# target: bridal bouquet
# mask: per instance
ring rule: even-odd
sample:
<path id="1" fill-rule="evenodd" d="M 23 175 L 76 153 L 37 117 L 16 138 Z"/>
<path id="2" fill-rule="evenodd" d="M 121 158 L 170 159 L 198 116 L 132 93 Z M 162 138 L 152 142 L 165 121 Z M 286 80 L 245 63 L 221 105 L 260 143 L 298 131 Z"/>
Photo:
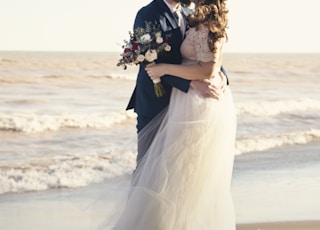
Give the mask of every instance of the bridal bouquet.
<path id="1" fill-rule="evenodd" d="M 146 28 L 137 28 L 133 33 L 129 31 L 130 36 L 129 40 L 124 40 L 124 44 L 122 47 L 124 50 L 120 57 L 122 57 L 117 64 L 117 66 L 122 66 L 125 70 L 128 65 L 137 64 L 135 65 L 142 64 L 147 65 L 152 63 L 159 58 L 158 56 L 170 51 L 171 47 L 168 43 L 168 39 L 162 36 L 160 28 L 150 22 L 146 22 Z M 156 97 L 164 96 L 164 89 L 161 83 L 161 79 L 159 78 L 154 80 L 153 80 Z"/>

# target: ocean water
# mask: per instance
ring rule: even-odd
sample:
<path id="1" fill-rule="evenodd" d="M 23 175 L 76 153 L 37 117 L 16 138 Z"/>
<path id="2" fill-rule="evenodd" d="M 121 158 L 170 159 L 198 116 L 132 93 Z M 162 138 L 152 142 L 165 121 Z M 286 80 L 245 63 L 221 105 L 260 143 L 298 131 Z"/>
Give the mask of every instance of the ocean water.
<path id="1" fill-rule="evenodd" d="M 0 195 L 53 189 L 82 187 L 111 178 L 131 173 L 135 166 L 136 144 L 135 114 L 131 111 L 124 111 L 135 84 L 137 67 L 133 66 L 126 70 L 115 66 L 120 55 L 116 53 L 73 53 L 51 52 L 0 52 Z M 233 92 L 238 119 L 238 128 L 236 145 L 238 162 L 246 162 L 249 155 L 262 153 L 268 154 L 268 150 L 278 148 L 285 152 L 301 146 L 320 142 L 320 54 L 234 54 L 226 53 L 223 65 L 227 70 Z M 315 160 L 319 163 L 320 148 L 312 149 L 312 154 L 305 153 L 311 163 Z M 277 167 L 277 157 L 273 151 L 271 166 Z M 237 172 L 242 170 L 239 165 Z"/>

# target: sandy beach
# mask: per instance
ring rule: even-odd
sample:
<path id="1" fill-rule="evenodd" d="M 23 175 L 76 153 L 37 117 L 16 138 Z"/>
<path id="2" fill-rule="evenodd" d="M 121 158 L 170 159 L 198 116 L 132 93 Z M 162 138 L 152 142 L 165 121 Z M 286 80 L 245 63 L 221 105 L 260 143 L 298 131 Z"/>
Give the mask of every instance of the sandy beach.
<path id="1" fill-rule="evenodd" d="M 246 224 L 242 224 L 237 226 L 237 230 L 319 230 L 320 228 L 320 221 L 303 221 L 295 222 L 297 221 L 293 221 L 291 222 L 280 222 L 264 223 Z"/>
<path id="2" fill-rule="evenodd" d="M 73 229 L 82 230 L 92 230 L 97 229 L 97 225 L 104 221 L 106 210 L 106 204 L 110 204 L 110 200 L 103 198 L 93 198 L 102 190 L 110 187 L 106 184 L 93 185 L 88 188 L 75 191 L 53 191 L 45 193 L 34 193 L 15 195 L 8 195 L 1 198 L 0 205 L 0 229 L 9 230 L 25 230 L 29 229 L 38 230 L 69 230 Z M 237 224 L 237 230 L 316 230 L 320 229 L 320 220 L 316 221 L 309 220 L 305 221 L 289 221 L 258 223 L 245 223 Z"/>
<path id="3" fill-rule="evenodd" d="M 235 162 L 235 175 L 232 190 L 236 209 L 237 223 L 237 230 L 311 230 L 320 229 L 319 200 L 316 195 L 320 192 L 316 183 L 319 179 L 314 169 L 314 174 L 307 172 L 309 178 L 296 169 L 292 161 L 297 161 L 296 155 L 306 152 L 317 152 L 320 144 L 317 142 L 290 148 L 268 150 L 268 155 L 264 152 L 249 155 L 245 158 L 237 158 Z M 11 230 L 22 230 L 26 229 L 41 230 L 65 230 L 69 229 L 86 230 L 97 229 L 98 225 L 106 221 L 112 207 L 118 206 L 126 195 L 126 189 L 131 175 L 127 175 L 77 189 L 54 189 L 47 191 L 9 194 L 5 194 L 0 197 L 0 229 Z M 259 175 L 262 171 L 277 178 L 276 183 L 265 176 L 263 186 L 259 186 Z M 271 161 L 275 153 L 279 166 L 275 165 L 266 171 L 261 165 L 268 166 L 268 160 Z M 248 169 L 257 179 L 247 178 Z M 284 178 L 280 177 L 283 171 L 289 172 Z M 251 184 L 243 184 L 244 178 Z M 292 160 L 286 158 L 290 152 Z M 301 185 L 300 177 L 305 178 Z M 288 184 L 287 177 L 291 178 Z M 304 167 L 302 162 L 299 167 Z M 287 163 L 283 164 L 285 158 Z"/>
<path id="4" fill-rule="evenodd" d="M 91 196 L 95 194 L 95 189 L 104 187 L 106 185 L 96 185 L 84 191 L 67 191 L 61 192 L 42 193 L 8 196 L 1 199 L 0 212 L 0 229 L 9 230 L 25 230 L 30 229 L 37 230 L 41 230 L 45 229 L 50 230 L 69 230 L 73 229 L 82 230 L 89 230 L 97 229 L 97 223 L 102 223 L 104 219 L 104 214 L 106 210 L 105 204 L 106 200 L 103 202 L 99 201 L 95 202 Z M 278 222 L 256 223 L 243 223 L 237 225 L 237 230 L 316 230 L 320 229 L 320 221 L 309 221 L 286 221 Z"/>

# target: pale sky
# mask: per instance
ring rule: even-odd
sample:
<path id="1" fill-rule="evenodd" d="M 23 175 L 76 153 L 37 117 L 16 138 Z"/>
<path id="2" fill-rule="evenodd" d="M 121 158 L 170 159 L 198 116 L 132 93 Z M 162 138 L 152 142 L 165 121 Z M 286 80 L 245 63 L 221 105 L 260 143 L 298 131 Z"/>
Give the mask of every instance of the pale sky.
<path id="1" fill-rule="evenodd" d="M 133 20 L 138 9 L 151 0 L 0 0 L 0 50 L 61 51 L 120 51 L 123 40 L 128 38 L 128 31 L 132 30 Z M 226 47 L 226 52 L 320 52 L 320 34 L 319 30 L 320 16 L 320 0 L 228 0 L 229 10 L 229 41 Z"/>

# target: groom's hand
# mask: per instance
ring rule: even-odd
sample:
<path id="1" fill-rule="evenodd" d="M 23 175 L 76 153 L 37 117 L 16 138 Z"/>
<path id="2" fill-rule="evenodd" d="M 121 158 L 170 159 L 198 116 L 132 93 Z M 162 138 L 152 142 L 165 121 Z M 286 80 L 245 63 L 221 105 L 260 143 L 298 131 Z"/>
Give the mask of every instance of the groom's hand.
<path id="1" fill-rule="evenodd" d="M 215 85 L 214 82 L 207 79 L 199 81 L 200 80 L 195 80 L 191 81 L 190 86 L 191 88 L 195 90 L 199 93 L 204 97 L 210 98 L 210 97 L 218 100 L 222 96 L 225 91 L 227 84 L 226 76 L 221 72 L 219 73 L 222 80 L 218 85 Z"/>

